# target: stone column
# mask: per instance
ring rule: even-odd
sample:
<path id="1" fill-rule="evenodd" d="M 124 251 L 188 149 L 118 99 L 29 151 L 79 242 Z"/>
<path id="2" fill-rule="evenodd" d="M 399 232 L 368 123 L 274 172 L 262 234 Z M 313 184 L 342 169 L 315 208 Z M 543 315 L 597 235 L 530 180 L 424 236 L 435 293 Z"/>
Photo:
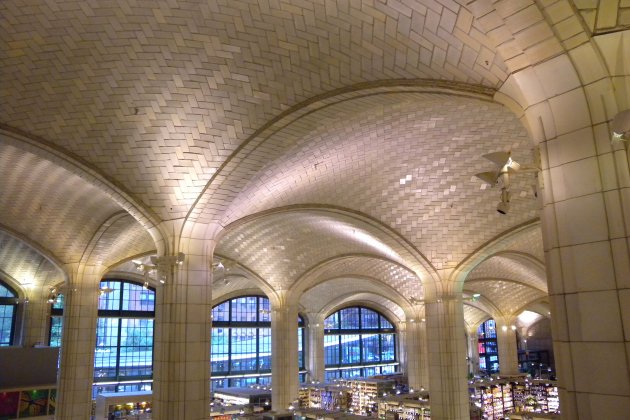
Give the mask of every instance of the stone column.
<path id="1" fill-rule="evenodd" d="M 297 327 L 298 311 L 296 303 L 279 298 L 280 302 L 272 302 L 271 326 L 272 332 L 272 409 L 276 411 L 284 411 L 288 409 L 292 402 L 298 398 L 299 379 L 298 374 L 298 358 Z"/>
<path id="2" fill-rule="evenodd" d="M 186 255 L 182 263 L 182 254 L 158 257 L 155 261 L 158 267 L 158 274 L 164 283 L 157 291 L 157 299 L 154 350 L 154 389 L 153 393 L 154 409 L 153 418 L 159 420 L 183 419 L 190 420 L 209 419 L 210 387 L 210 378 L 211 290 L 210 254 L 205 253 L 202 248 L 195 253 Z"/>
<path id="3" fill-rule="evenodd" d="M 426 322 L 421 318 L 414 318 L 413 321 L 407 320 L 405 327 L 406 332 L 405 335 L 406 369 L 401 368 L 402 372 L 407 372 L 410 389 L 418 390 L 422 389 L 429 390 L 429 385 L 428 371 L 427 360 L 428 362 L 426 343 Z M 403 343 L 398 344 L 402 347 Z"/>
<path id="4" fill-rule="evenodd" d="M 439 419 L 462 420 L 469 420 L 469 401 L 466 371 L 466 348 L 462 297 L 450 296 L 443 296 L 425 303 L 429 370 L 429 378 L 432 418 Z"/>
<path id="5" fill-rule="evenodd" d="M 325 364 L 324 341 L 324 318 L 322 314 L 308 313 L 308 338 L 307 347 L 308 353 L 307 364 L 310 375 L 310 380 L 323 382 L 325 379 Z"/>
<path id="6" fill-rule="evenodd" d="M 518 366 L 518 354 L 516 338 L 516 328 L 509 319 L 507 320 L 497 320 L 497 341 L 499 360 L 500 375 L 504 376 L 509 375 L 515 375 L 519 373 Z"/>
<path id="7" fill-rule="evenodd" d="M 49 325 L 50 305 L 47 301 L 49 289 L 42 287 L 38 287 L 29 290 L 28 297 L 28 303 L 26 307 L 26 322 L 24 330 L 24 338 L 23 342 L 25 347 L 32 347 L 39 344 L 44 345 L 48 345 L 48 333 Z"/>
<path id="8" fill-rule="evenodd" d="M 69 280 L 64 289 L 64 303 L 63 326 L 60 368 L 58 379 L 58 389 L 56 419 L 64 419 L 73 420 L 90 418 L 92 403 L 92 388 L 94 372 L 94 357 L 98 308 L 99 285 L 104 269 L 99 266 L 87 266 L 76 264 L 71 264 L 66 267 Z"/>
<path id="9" fill-rule="evenodd" d="M 475 330 L 469 331 L 468 338 L 468 356 L 469 360 L 468 367 L 468 373 L 474 375 L 479 372 L 479 357 L 478 336 L 477 329 L 473 329 Z"/>

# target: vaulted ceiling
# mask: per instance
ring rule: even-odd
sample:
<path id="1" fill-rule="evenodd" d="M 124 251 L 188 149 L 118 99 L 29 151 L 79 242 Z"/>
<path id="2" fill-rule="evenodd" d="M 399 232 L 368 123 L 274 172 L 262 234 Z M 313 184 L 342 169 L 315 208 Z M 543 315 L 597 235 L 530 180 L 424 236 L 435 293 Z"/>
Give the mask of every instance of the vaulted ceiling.
<path id="1" fill-rule="evenodd" d="M 271 1 L 39 1 L 0 2 L 2 44 L 0 136 L 0 270 L 23 285 L 32 276 L 43 284 L 53 270 L 62 279 L 62 265 L 86 260 L 107 268 L 157 249 L 146 225 L 184 219 L 220 226 L 217 255 L 236 262 L 243 275 L 228 284 L 216 283 L 215 296 L 228 295 L 244 290 L 301 289 L 304 310 L 318 311 L 342 294 L 340 302 L 371 301 L 401 316 L 424 297 L 426 282 L 435 281 L 441 271 L 456 268 L 490 244 L 495 248 L 470 272 L 463 291 L 484 296 L 478 307 L 466 307 L 469 324 L 537 303 L 547 294 L 537 201 L 533 194 L 534 174 L 526 173 L 513 178 L 511 210 L 506 216 L 495 212 L 500 193 L 473 176 L 494 166 L 482 154 L 510 150 L 514 159 L 525 165 L 533 165 L 532 142 L 516 116 L 492 97 L 510 73 L 496 39 L 465 5 L 454 1 L 321 2 Z"/>

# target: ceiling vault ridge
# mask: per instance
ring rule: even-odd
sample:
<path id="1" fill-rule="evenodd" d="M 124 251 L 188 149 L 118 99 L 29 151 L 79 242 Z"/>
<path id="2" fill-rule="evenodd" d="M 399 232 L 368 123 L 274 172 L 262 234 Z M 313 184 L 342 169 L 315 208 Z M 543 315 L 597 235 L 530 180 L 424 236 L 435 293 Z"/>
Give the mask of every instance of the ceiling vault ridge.
<path id="1" fill-rule="evenodd" d="M 0 222 L 0 232 L 3 232 L 17 240 L 24 243 L 34 251 L 50 262 L 54 266 L 64 274 L 64 278 L 67 279 L 67 274 L 65 273 L 64 266 L 65 265 L 53 252 L 30 239 L 27 235 L 20 233 L 5 225 Z"/>
<path id="2" fill-rule="evenodd" d="M 324 211 L 332 214 L 337 213 L 357 220 L 379 230 L 393 239 L 396 243 L 401 245 L 426 271 L 428 275 L 434 277 L 434 279 L 439 278 L 436 269 L 427 257 L 418 249 L 402 234 L 383 222 L 362 212 L 352 209 L 344 207 L 326 204 L 308 203 L 278 207 L 266 210 L 246 216 L 227 225 L 217 238 L 217 243 L 229 231 L 247 223 L 253 222 L 267 216 L 287 212 L 295 212 Z"/>
<path id="3" fill-rule="evenodd" d="M 501 246 L 516 236 L 534 229 L 539 229 L 541 222 L 539 217 L 524 222 L 498 234 L 494 237 L 481 245 L 458 264 L 452 272 L 449 280 L 460 284 L 464 282 L 471 271 L 480 264 L 487 259 L 487 257 L 496 253 L 495 249 L 500 249 Z"/>
<path id="4" fill-rule="evenodd" d="M 44 139 L 0 122 L 0 137 L 19 149 L 28 151 L 78 176 L 108 196 L 139 222 L 147 231 L 152 232 L 154 227 L 159 227 L 161 220 L 148 206 L 142 203 L 135 197 L 127 189 L 108 177 L 93 165 L 70 151 L 51 143 Z"/>
<path id="5" fill-rule="evenodd" d="M 466 290 L 466 285 L 473 283 L 481 282 L 486 281 L 500 281 L 512 283 L 524 286 L 525 287 L 539 291 L 546 295 L 548 292 L 537 287 L 527 283 L 517 280 L 507 278 L 493 277 L 482 277 L 480 278 L 467 279 L 464 286 L 464 290 Z"/>

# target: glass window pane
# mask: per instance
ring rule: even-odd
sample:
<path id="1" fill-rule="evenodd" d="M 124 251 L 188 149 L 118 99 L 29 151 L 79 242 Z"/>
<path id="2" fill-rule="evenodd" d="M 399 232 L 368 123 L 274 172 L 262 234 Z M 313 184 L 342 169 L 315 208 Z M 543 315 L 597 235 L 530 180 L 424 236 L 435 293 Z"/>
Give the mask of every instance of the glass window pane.
<path id="1" fill-rule="evenodd" d="M 95 369 L 95 380 L 116 377 L 117 357 L 119 318 L 98 318 L 97 323 L 97 336 L 94 365 Z"/>
<path id="2" fill-rule="evenodd" d="M 381 361 L 395 361 L 396 352 L 395 345 L 395 334 L 381 334 Z"/>
<path id="3" fill-rule="evenodd" d="M 122 309 L 132 311 L 149 311 L 153 312 L 155 309 L 155 293 L 154 291 L 137 284 L 126 283 L 123 292 L 123 300 Z"/>
<path id="4" fill-rule="evenodd" d="M 340 317 L 340 329 L 360 329 L 359 322 L 359 310 L 358 306 L 353 308 L 349 308 L 343 309 L 339 311 Z"/>
<path id="5" fill-rule="evenodd" d="M 324 338 L 325 352 L 325 366 L 330 367 L 348 365 L 356 366 L 361 371 L 361 375 L 369 375 L 380 372 L 380 366 L 366 371 L 362 366 L 367 365 L 392 363 L 396 361 L 396 336 L 394 326 L 386 320 L 383 315 L 373 310 L 361 307 L 345 308 L 332 314 L 328 318 L 330 326 L 334 325 L 334 320 L 338 319 L 342 329 L 348 329 L 358 330 L 356 334 L 336 334 L 333 329 L 326 329 Z M 357 369 L 342 370 L 340 375 L 346 376 L 358 375 Z"/>
<path id="6" fill-rule="evenodd" d="M 352 364 L 360 362 L 360 335 L 353 334 L 351 335 L 341 335 L 341 342 L 342 344 L 341 349 L 342 357 L 341 364 Z"/>
<path id="7" fill-rule="evenodd" d="M 334 365 L 339 365 L 339 335 L 324 335 L 325 357 L 325 366 Z"/>
<path id="8" fill-rule="evenodd" d="M 122 285 L 123 283 L 119 281 L 102 281 L 100 284 L 100 290 L 111 289 L 111 292 L 107 293 L 103 293 L 99 296 L 98 307 L 99 310 L 120 310 L 120 301 Z"/>
<path id="9" fill-rule="evenodd" d="M 381 316 L 380 315 L 381 328 L 384 329 L 393 329 L 394 327 L 385 317 Z"/>
<path id="10" fill-rule="evenodd" d="M 217 386 L 233 386 L 237 384 L 245 385 L 254 383 L 261 384 L 270 381 L 270 376 L 255 376 L 244 378 L 235 378 L 236 375 L 256 373 L 268 373 L 271 369 L 271 309 L 269 300 L 265 297 L 255 296 L 243 296 L 224 302 L 214 307 L 212 311 L 214 326 L 212 331 L 211 354 L 211 368 L 213 376 L 227 376 L 227 379 L 215 382 Z M 298 362 L 303 351 L 298 341 Z M 298 329 L 298 336 L 304 332 Z M 225 323 L 217 325 L 218 321 Z M 229 326 L 234 324 L 239 326 Z"/>
<path id="11" fill-rule="evenodd" d="M 211 351 L 211 369 L 212 373 L 221 373 L 229 371 L 229 328 L 212 328 Z"/>
<path id="12" fill-rule="evenodd" d="M 335 379 L 339 378 L 339 372 L 338 370 L 334 370 L 332 371 L 325 371 L 325 381 L 327 382 L 331 382 Z"/>
<path id="13" fill-rule="evenodd" d="M 59 316 L 52 316 L 51 319 L 50 333 L 49 340 L 49 345 L 52 347 L 61 347 L 62 332 L 63 322 L 63 317 Z"/>
<path id="14" fill-rule="evenodd" d="M 271 311 L 269 299 L 260 297 L 259 300 L 259 321 L 262 322 L 270 322 L 271 320 Z"/>
<path id="15" fill-rule="evenodd" d="M 232 300 L 232 309 L 231 322 L 257 322 L 257 297 L 243 297 L 241 298 L 237 298 Z"/>
<path id="16" fill-rule="evenodd" d="M 379 329 L 379 314 L 376 312 L 366 308 L 361 308 L 361 329 Z"/>
<path id="17" fill-rule="evenodd" d="M 0 346 L 11 346 L 14 315 L 16 305 L 0 305 Z"/>
<path id="18" fill-rule="evenodd" d="M 271 370 L 271 328 L 258 328 L 259 336 L 259 359 L 258 366 L 259 370 Z"/>
<path id="19" fill-rule="evenodd" d="M 256 359 L 257 345 L 257 328 L 231 328 L 231 346 L 230 344 L 231 361 L 230 370 L 240 372 L 257 371 L 257 363 Z"/>
<path id="20" fill-rule="evenodd" d="M 5 284 L 0 283 L 0 297 L 6 297 L 10 298 L 13 297 L 17 297 L 17 295 L 8 288 L 10 287 L 3 285 Z"/>
<path id="21" fill-rule="evenodd" d="M 362 350 L 363 352 L 361 361 L 365 363 L 373 362 L 377 362 L 381 360 L 379 344 L 379 334 L 365 334 L 361 335 L 362 345 Z"/>
<path id="22" fill-rule="evenodd" d="M 150 377 L 152 373 L 153 339 L 153 329 L 154 323 L 153 319 L 121 319 L 120 342 L 119 376 Z"/>
<path id="23" fill-rule="evenodd" d="M 338 317 L 339 313 L 337 312 L 330 316 L 325 319 L 324 324 L 324 328 L 327 329 L 337 329 L 339 328 Z"/>
<path id="24" fill-rule="evenodd" d="M 98 299 L 99 317 L 97 321 L 96 344 L 94 363 L 94 378 L 95 382 L 113 381 L 112 387 L 95 387 L 95 392 L 111 388 L 115 392 L 148 387 L 131 383 L 122 385 L 115 381 L 143 380 L 152 378 L 155 295 L 155 291 L 147 289 L 140 285 L 119 280 L 105 280 L 100 283 L 100 289 L 111 289 L 106 293 L 102 293 Z M 60 317 L 52 316 L 51 321 L 51 343 L 61 340 L 55 330 L 60 330 L 62 321 Z"/>
<path id="25" fill-rule="evenodd" d="M 212 318 L 214 322 L 219 321 L 229 321 L 229 301 L 227 301 L 214 307 L 212 311 Z"/>
<path id="26" fill-rule="evenodd" d="M 52 308 L 55 309 L 61 309 L 61 311 L 64 307 L 64 305 L 65 299 L 63 294 L 58 294 L 56 297 L 55 301 L 52 304 Z"/>

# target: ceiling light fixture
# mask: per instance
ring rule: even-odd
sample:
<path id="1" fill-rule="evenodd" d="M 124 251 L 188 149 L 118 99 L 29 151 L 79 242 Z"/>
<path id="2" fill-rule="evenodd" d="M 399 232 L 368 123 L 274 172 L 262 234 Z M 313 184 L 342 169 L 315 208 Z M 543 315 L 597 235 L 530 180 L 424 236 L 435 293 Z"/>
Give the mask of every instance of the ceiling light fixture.
<path id="1" fill-rule="evenodd" d="M 521 165 L 513 160 L 511 157 L 511 151 L 506 152 L 496 152 L 483 155 L 483 157 L 489 160 L 497 165 L 497 169 L 493 171 L 488 171 L 476 174 L 475 176 L 493 187 L 496 185 L 501 185 L 501 193 L 500 200 L 501 200 L 497 206 L 497 211 L 501 214 L 508 214 L 510 207 L 510 203 L 511 193 L 509 192 L 510 184 L 510 175 L 516 173 L 521 169 Z"/>
<path id="2" fill-rule="evenodd" d="M 613 119 L 610 126 L 611 130 L 611 142 L 614 143 L 626 141 L 630 140 L 630 109 L 623 111 L 619 112 Z"/>

